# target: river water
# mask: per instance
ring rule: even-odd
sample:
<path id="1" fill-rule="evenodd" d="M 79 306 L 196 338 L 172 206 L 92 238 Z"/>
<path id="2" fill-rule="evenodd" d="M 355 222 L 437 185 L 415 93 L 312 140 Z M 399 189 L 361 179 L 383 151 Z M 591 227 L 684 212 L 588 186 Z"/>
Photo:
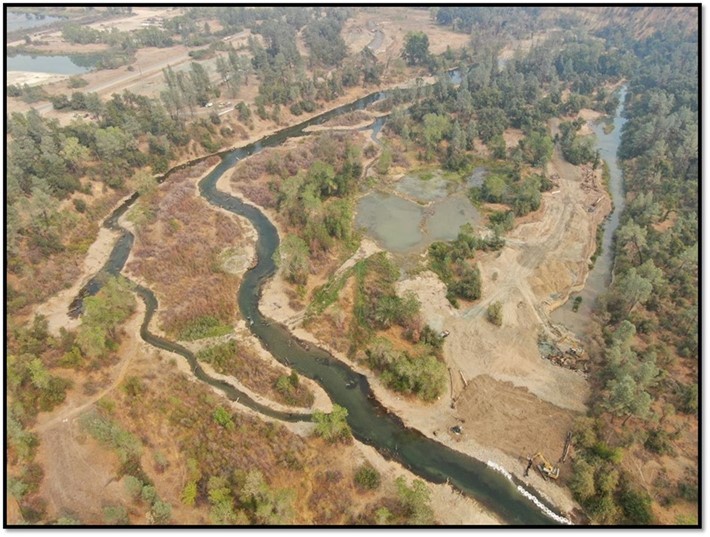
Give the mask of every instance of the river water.
<path id="1" fill-rule="evenodd" d="M 446 481 L 477 500 L 505 523 L 515 525 L 548 525 L 556 522 L 531 499 L 530 493 L 508 476 L 484 463 L 445 446 L 405 426 L 398 417 L 387 412 L 374 398 L 366 378 L 357 373 L 322 349 L 300 342 L 284 327 L 263 316 L 258 307 L 262 286 L 276 271 L 272 256 L 279 243 L 277 230 L 264 214 L 256 208 L 216 189 L 218 179 L 239 161 L 268 147 L 279 145 L 289 138 L 304 135 L 304 127 L 322 123 L 337 115 L 363 108 L 387 95 L 381 92 L 370 95 L 243 147 L 222 154 L 223 160 L 199 184 L 199 193 L 212 204 L 248 218 L 259 233 L 256 248 L 259 263 L 245 274 L 236 298 L 242 315 L 253 320 L 251 329 L 275 358 L 320 383 L 333 401 L 348 410 L 348 423 L 357 439 L 374 447 L 386 457 L 397 460 L 416 474 L 432 482 L 442 483 Z M 148 325 L 157 307 L 157 299 L 149 289 L 137 285 L 137 291 L 146 303 L 147 311 L 140 334 L 147 342 L 185 357 L 199 379 L 220 389 L 229 397 L 262 413 L 281 419 L 296 420 L 307 419 L 302 415 L 278 413 L 266 409 L 229 385 L 205 374 L 187 349 L 150 333 Z M 80 293 L 72 306 L 74 315 L 81 313 L 83 297 L 95 293 L 100 286 L 101 274 L 119 274 L 132 245 L 133 235 L 117 224 L 118 217 L 136 200 L 133 196 L 103 224 L 120 230 L 122 235 L 105 267 Z M 554 516 L 548 506 L 541 506 Z"/>
<path id="2" fill-rule="evenodd" d="M 609 174 L 609 188 L 614 208 L 604 224 L 601 254 L 597 257 L 593 268 L 589 274 L 582 291 L 571 296 L 567 302 L 552 312 L 550 316 L 553 322 L 563 324 L 580 337 L 584 337 L 592 320 L 592 316 L 597 297 L 606 291 L 610 283 L 612 268 L 614 260 L 612 246 L 613 236 L 619 224 L 620 217 L 625 205 L 622 173 L 618 165 L 617 154 L 621 139 L 621 131 L 626 119 L 622 117 L 623 107 L 627 88 L 623 86 L 619 93 L 620 103 L 616 111 L 613 121 L 613 129 L 608 135 L 604 132 L 602 123 L 595 123 L 593 127 L 601 157 L 608 164 Z M 573 300 L 575 296 L 582 296 L 582 301 L 577 312 L 572 311 Z"/>

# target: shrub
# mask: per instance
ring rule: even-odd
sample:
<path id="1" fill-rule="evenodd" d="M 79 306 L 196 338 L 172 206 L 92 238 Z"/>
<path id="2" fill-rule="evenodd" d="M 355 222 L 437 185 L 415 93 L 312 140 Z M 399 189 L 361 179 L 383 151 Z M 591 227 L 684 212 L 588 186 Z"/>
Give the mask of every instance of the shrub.
<path id="1" fill-rule="evenodd" d="M 142 481 L 134 476 L 130 475 L 126 475 L 124 478 L 124 486 L 127 491 L 132 498 L 136 499 L 141 496 L 142 490 L 144 485 Z"/>
<path id="2" fill-rule="evenodd" d="M 105 520 L 107 524 L 112 525 L 126 525 L 129 523 L 128 514 L 126 508 L 122 506 L 106 506 L 103 510 Z"/>
<path id="3" fill-rule="evenodd" d="M 653 514 L 651 508 L 651 498 L 646 492 L 634 490 L 625 485 L 622 489 L 618 497 L 619 504 L 624 514 L 624 522 L 628 524 L 639 525 L 648 525 L 653 523 Z"/>
<path id="4" fill-rule="evenodd" d="M 489 227 L 499 234 L 501 234 L 511 230 L 514 224 L 514 216 L 513 211 L 507 210 L 509 211 L 494 211 L 489 217 Z"/>
<path id="5" fill-rule="evenodd" d="M 583 299 L 582 298 L 581 296 L 578 296 L 574 298 L 572 309 L 575 312 L 577 312 Z"/>
<path id="6" fill-rule="evenodd" d="M 361 465 L 355 473 L 354 480 L 358 487 L 364 490 L 373 490 L 378 488 L 381 483 L 381 477 L 379 472 L 368 463 L 366 463 Z"/>
<path id="7" fill-rule="evenodd" d="M 85 201 L 77 198 L 73 200 L 73 204 L 75 208 L 78 212 L 83 213 L 87 210 L 87 205 Z"/>
<path id="8" fill-rule="evenodd" d="M 487 309 L 487 320 L 493 324 L 497 326 L 502 326 L 502 304 L 498 301 L 497 301 L 490 304 Z"/>
<path id="9" fill-rule="evenodd" d="M 68 81 L 68 84 L 70 88 L 75 89 L 87 86 L 89 83 L 88 81 L 79 76 L 71 76 Z"/>
<path id="10" fill-rule="evenodd" d="M 654 429 L 649 432 L 644 445 L 648 450 L 661 455 L 674 455 L 675 451 L 669 433 L 662 429 Z"/>
<path id="11" fill-rule="evenodd" d="M 153 524 L 160 525 L 168 523 L 170 521 L 172 513 L 172 508 L 170 504 L 161 500 L 158 500 L 153 503 L 150 514 L 151 514 L 151 519 Z"/>
<path id="12" fill-rule="evenodd" d="M 178 338 L 182 340 L 191 341 L 204 338 L 222 336 L 231 332 L 232 328 L 224 324 L 218 319 L 212 316 L 203 316 L 195 319 L 180 332 Z"/>
<path id="13" fill-rule="evenodd" d="M 215 422 L 229 430 L 233 430 L 235 426 L 230 413 L 222 407 L 218 407 L 213 414 L 213 418 Z"/>
<path id="14" fill-rule="evenodd" d="M 348 414 L 348 410 L 334 403 L 332 412 L 328 414 L 321 411 L 315 411 L 313 415 L 313 419 L 316 424 L 315 430 L 315 434 L 332 443 L 350 441 L 352 434 L 346 419 Z"/>

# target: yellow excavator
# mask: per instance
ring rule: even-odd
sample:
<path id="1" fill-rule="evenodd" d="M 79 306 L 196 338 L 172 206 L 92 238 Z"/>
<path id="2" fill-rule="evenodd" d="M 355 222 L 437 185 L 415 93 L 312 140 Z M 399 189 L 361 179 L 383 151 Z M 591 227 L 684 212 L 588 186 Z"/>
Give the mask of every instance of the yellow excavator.
<path id="1" fill-rule="evenodd" d="M 537 452 L 536 454 L 528 458 L 528 465 L 525 472 L 526 477 L 530 468 L 539 459 L 540 462 L 536 466 L 542 475 L 544 479 L 558 479 L 560 471 L 559 467 L 551 465 L 543 455 L 541 452 Z"/>

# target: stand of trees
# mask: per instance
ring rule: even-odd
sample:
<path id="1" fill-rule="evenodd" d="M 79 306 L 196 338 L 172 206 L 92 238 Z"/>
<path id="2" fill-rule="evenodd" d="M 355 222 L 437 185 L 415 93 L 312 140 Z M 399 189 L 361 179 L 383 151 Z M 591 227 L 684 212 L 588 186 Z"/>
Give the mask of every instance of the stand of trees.
<path id="1" fill-rule="evenodd" d="M 435 242 L 429 248 L 429 266 L 441 279 L 447 285 L 447 298 L 453 306 L 458 307 L 458 299 L 477 300 L 481 295 L 481 287 L 480 272 L 478 268 L 470 265 L 468 260 L 474 256 L 477 249 L 490 250 L 499 250 L 505 243 L 497 235 L 490 239 L 479 239 L 474 236 L 471 226 L 467 224 L 462 227 L 456 240 L 448 242 Z"/>
<path id="2" fill-rule="evenodd" d="M 592 413 L 600 418 L 579 422 L 572 491 L 596 521 L 604 523 L 645 524 L 654 522 L 649 494 L 636 481 L 635 475 L 619 470 L 618 461 L 645 449 L 650 454 L 676 454 L 674 443 L 679 440 L 688 422 L 697 419 L 698 405 L 698 138 L 697 33 L 682 33 L 671 27 L 639 42 L 626 35 L 625 48 L 633 51 L 635 69 L 629 72 L 628 93 L 619 156 L 622 160 L 628 202 L 616 234 L 614 280 L 601 306 L 605 348 L 596 372 Z M 681 500 L 697 501 L 697 463 L 687 469 L 691 477 L 672 482 L 664 473 L 652 485 L 653 494 L 666 506 Z"/>

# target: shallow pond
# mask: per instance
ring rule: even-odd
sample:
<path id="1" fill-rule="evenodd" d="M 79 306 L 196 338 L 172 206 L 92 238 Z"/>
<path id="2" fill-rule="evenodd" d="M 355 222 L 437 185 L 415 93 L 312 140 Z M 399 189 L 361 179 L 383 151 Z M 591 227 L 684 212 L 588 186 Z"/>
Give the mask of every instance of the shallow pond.
<path id="1" fill-rule="evenodd" d="M 12 56 L 7 56 L 5 67 L 6 71 L 17 71 L 73 75 L 85 73 L 89 71 L 98 61 L 98 57 L 86 55 L 78 56 L 45 56 L 41 55 L 35 56 L 19 54 Z"/>
<path id="2" fill-rule="evenodd" d="M 427 179 L 423 179 L 414 175 L 408 175 L 401 179 L 394 188 L 394 194 L 379 192 L 372 192 L 362 197 L 358 203 L 355 221 L 357 227 L 362 229 L 386 249 L 392 252 L 401 253 L 419 250 L 438 240 L 452 240 L 457 236 L 461 226 L 467 223 L 477 226 L 481 219 L 480 215 L 467 198 L 465 186 L 445 179 L 439 174 Z"/>
<path id="3" fill-rule="evenodd" d="M 399 180 L 394 188 L 396 192 L 408 198 L 421 203 L 426 203 L 445 198 L 448 192 L 450 182 L 440 176 L 434 176 L 429 179 L 425 179 L 412 175 L 408 175 Z"/>
<path id="4" fill-rule="evenodd" d="M 7 12 L 5 21 L 6 23 L 6 31 L 11 32 L 24 29 L 31 29 L 41 27 L 63 19 L 59 17 L 39 15 L 28 14 L 13 12 Z"/>
<path id="5" fill-rule="evenodd" d="M 475 227 L 480 223 L 481 219 L 479 212 L 470 202 L 464 194 L 460 193 L 443 200 L 439 203 L 434 204 L 433 208 L 433 212 L 425 221 L 425 235 L 429 241 L 446 240 L 452 240 L 456 238 L 462 225 L 469 223 Z"/>
<path id="6" fill-rule="evenodd" d="M 423 241 L 423 236 L 419 229 L 423 216 L 423 207 L 415 203 L 391 194 L 376 192 L 372 192 L 361 198 L 358 205 L 355 223 L 358 228 L 363 228 L 386 249 L 397 252 L 408 251 Z"/>

